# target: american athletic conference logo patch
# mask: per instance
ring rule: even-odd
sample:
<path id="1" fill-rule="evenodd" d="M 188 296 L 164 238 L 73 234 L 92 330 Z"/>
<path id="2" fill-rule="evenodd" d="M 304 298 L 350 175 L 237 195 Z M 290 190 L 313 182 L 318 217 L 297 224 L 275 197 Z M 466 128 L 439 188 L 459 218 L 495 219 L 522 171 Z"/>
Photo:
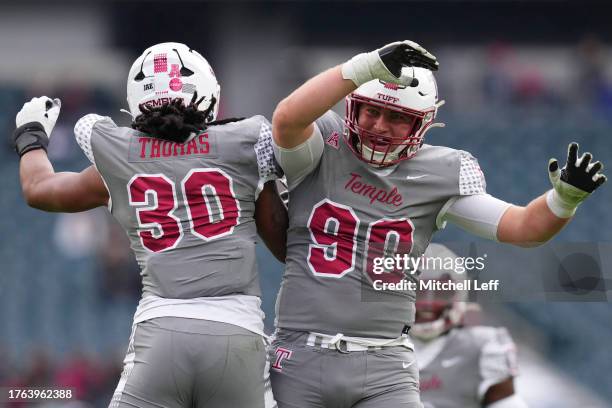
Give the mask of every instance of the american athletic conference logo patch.
<path id="1" fill-rule="evenodd" d="M 325 141 L 326 143 L 336 149 L 336 150 L 339 149 L 339 136 L 338 132 L 334 131 Z"/>
<path id="2" fill-rule="evenodd" d="M 290 360 L 293 351 L 282 347 L 277 347 L 275 351 L 275 359 L 273 363 L 271 364 L 271 368 L 275 370 L 275 371 L 282 372 L 282 364 L 284 360 Z"/>

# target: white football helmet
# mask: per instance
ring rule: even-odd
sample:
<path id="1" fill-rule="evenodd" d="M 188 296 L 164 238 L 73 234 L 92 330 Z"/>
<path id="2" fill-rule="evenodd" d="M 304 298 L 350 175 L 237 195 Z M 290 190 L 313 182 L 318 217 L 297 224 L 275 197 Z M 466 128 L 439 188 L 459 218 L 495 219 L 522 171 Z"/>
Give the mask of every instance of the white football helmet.
<path id="1" fill-rule="evenodd" d="M 416 297 L 416 317 L 415 322 L 410 331 L 410 335 L 422 341 L 429 341 L 440 336 L 456 326 L 461 325 L 467 308 L 469 295 L 467 290 L 448 290 L 444 291 L 428 290 L 418 290 Z M 422 268 L 419 272 L 419 279 L 423 281 L 435 280 L 440 281 L 450 281 L 459 282 L 467 279 L 466 274 L 459 274 L 452 269 L 444 269 L 450 265 L 449 259 L 456 260 L 459 256 L 442 244 L 431 243 L 425 252 L 425 258 L 431 258 L 431 268 Z"/>
<path id="2" fill-rule="evenodd" d="M 196 51 L 181 43 L 168 42 L 157 44 L 145 50 L 141 56 L 136 59 L 129 72 L 127 83 L 127 99 L 130 111 L 134 118 L 142 113 L 138 107 L 142 104 L 153 107 L 168 103 L 178 98 L 182 99 L 185 105 L 189 104 L 195 91 L 199 98 L 204 97 L 197 110 L 207 111 L 214 97 L 216 102 L 206 122 L 215 120 L 218 112 L 220 89 L 213 70 L 204 57 Z"/>
<path id="3" fill-rule="evenodd" d="M 425 132 L 434 125 L 443 126 L 443 124 L 434 124 L 438 107 L 442 105 L 444 101 L 438 102 L 438 94 L 436 82 L 432 72 L 424 68 L 412 67 L 404 67 L 402 74 L 416 78 L 417 86 L 405 86 L 379 80 L 374 80 L 366 83 L 347 96 L 346 101 L 346 115 L 345 120 L 346 128 L 344 136 L 348 145 L 358 158 L 378 167 L 387 166 L 408 159 L 414 156 L 423 143 Z M 359 109 L 361 104 L 367 104 L 408 115 L 415 118 L 412 128 L 408 133 L 400 138 L 395 138 L 375 133 L 361 128 L 358 124 Z"/>

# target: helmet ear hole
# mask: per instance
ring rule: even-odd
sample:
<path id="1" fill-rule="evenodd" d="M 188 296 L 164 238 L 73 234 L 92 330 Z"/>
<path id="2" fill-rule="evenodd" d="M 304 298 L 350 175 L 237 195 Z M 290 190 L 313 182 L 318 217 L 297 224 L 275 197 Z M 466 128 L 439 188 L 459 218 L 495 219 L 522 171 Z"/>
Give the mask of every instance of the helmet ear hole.
<path id="1" fill-rule="evenodd" d="M 145 75 L 143 71 L 143 68 L 145 60 L 147 57 L 151 52 L 151 51 L 147 52 L 146 53 L 142 59 L 142 61 L 140 65 L 140 69 L 138 73 L 134 78 L 134 81 L 142 81 L 145 77 Z M 134 66 L 136 63 L 135 61 Z"/>
<path id="2" fill-rule="evenodd" d="M 195 74 L 194 73 L 194 72 L 189 69 L 188 68 L 183 66 L 180 71 L 181 75 L 182 76 L 187 77 Z"/>

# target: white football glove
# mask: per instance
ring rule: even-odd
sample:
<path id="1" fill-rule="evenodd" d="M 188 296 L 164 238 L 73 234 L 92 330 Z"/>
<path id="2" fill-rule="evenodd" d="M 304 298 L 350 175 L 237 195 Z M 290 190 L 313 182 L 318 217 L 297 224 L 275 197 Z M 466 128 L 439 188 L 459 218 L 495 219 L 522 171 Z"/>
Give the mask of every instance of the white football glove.
<path id="1" fill-rule="evenodd" d="M 13 135 L 14 148 L 20 157 L 31 150 L 42 149 L 46 150 L 49 142 L 49 138 L 52 131 L 58 118 L 61 106 L 61 102 L 58 98 L 53 100 L 45 96 L 34 98 L 25 104 L 16 116 L 16 124 L 17 128 Z"/>
<path id="2" fill-rule="evenodd" d="M 379 79 L 385 82 L 389 82 L 396 83 L 407 86 L 416 86 L 413 77 L 402 74 L 402 67 L 406 66 L 411 67 L 421 67 L 434 71 L 438 69 L 439 65 L 435 56 L 434 56 L 421 46 L 415 42 L 406 40 L 390 43 L 381 48 L 371 52 L 359 54 L 342 65 L 342 74 L 344 79 L 349 79 L 353 81 L 357 87 L 374 79 Z"/>
<path id="3" fill-rule="evenodd" d="M 603 164 L 600 162 L 591 163 L 592 157 L 591 153 L 585 153 L 578 160 L 578 144 L 574 142 L 569 145 L 566 165 L 560 170 L 557 159 L 550 159 L 549 164 L 549 178 L 554 189 L 549 192 L 546 197 L 547 205 L 555 215 L 561 218 L 569 218 L 574 214 L 578 205 L 607 180 L 606 176 L 598 172 L 603 169 Z"/>
<path id="4" fill-rule="evenodd" d="M 29 123 L 36 122 L 40 123 L 43 127 L 46 133 L 49 138 L 59 116 L 61 105 L 61 101 L 57 98 L 53 100 L 46 96 L 43 96 L 35 98 L 24 104 L 22 108 L 18 113 L 16 117 L 16 124 L 17 128 Z"/>

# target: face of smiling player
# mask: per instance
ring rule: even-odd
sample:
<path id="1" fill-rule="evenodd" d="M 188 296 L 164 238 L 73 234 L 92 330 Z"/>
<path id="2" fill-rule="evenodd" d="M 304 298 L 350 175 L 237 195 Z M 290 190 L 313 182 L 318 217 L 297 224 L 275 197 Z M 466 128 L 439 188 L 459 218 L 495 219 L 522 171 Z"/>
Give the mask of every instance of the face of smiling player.
<path id="1" fill-rule="evenodd" d="M 376 134 L 362 139 L 364 145 L 378 152 L 393 151 L 395 145 L 400 145 L 413 130 L 416 118 L 407 114 L 367 104 L 362 104 L 359 109 L 358 122 L 359 127 L 371 134 Z"/>
<path id="2" fill-rule="evenodd" d="M 373 104 L 363 103 L 358 107 L 355 130 L 359 137 L 355 146 L 356 154 L 360 155 L 363 160 L 377 167 L 390 165 L 404 158 L 408 158 L 407 154 L 412 148 L 416 152 L 421 143 L 420 139 L 414 136 L 415 129 L 419 128 L 422 119 L 408 113 L 375 105 Z"/>

